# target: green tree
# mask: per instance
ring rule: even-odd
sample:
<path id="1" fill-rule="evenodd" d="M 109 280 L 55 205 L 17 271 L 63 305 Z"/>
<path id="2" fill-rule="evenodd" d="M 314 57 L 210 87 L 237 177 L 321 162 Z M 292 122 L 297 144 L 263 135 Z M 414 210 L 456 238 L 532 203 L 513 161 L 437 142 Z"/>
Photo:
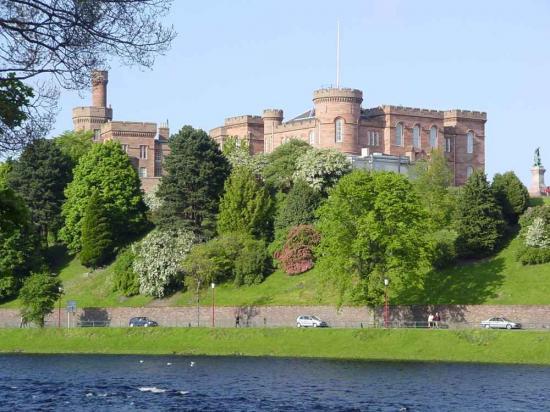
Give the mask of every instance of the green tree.
<path id="1" fill-rule="evenodd" d="M 92 147 L 93 143 L 92 139 L 93 135 L 93 131 L 66 131 L 54 139 L 54 141 L 61 151 L 66 156 L 71 159 L 74 166 L 79 163 L 80 158 L 86 154 Z"/>
<path id="2" fill-rule="evenodd" d="M 469 257 L 480 257 L 485 256 L 495 251 L 502 237 L 504 223 L 500 207 L 495 199 L 494 195 L 484 173 L 476 170 L 469 178 L 458 194 L 454 219 L 454 229 L 457 233 L 457 251 L 460 256 Z"/>
<path id="3" fill-rule="evenodd" d="M 451 224 L 454 204 L 454 196 L 449 190 L 453 181 L 453 175 L 451 170 L 448 166 L 445 156 L 440 150 L 432 150 L 428 160 L 421 160 L 416 162 L 411 171 L 412 183 L 424 207 L 427 211 L 430 220 L 436 229 L 445 229 Z"/>
<path id="4" fill-rule="evenodd" d="M 144 230 L 146 220 L 145 213 L 146 207 L 143 201 L 139 178 L 127 155 L 122 149 L 119 143 L 111 140 L 102 144 L 96 144 L 81 159 L 74 172 L 74 179 L 64 191 L 67 199 L 62 209 L 62 213 L 65 219 L 65 225 L 60 232 L 60 236 L 68 246 L 70 251 L 75 253 L 81 250 L 82 222 L 92 193 L 97 190 L 103 201 L 103 205 L 111 219 L 114 246 L 120 245 Z"/>
<path id="5" fill-rule="evenodd" d="M 8 183 L 9 175 L 10 174 L 12 169 L 13 169 L 13 160 L 9 159 L 8 159 L 4 162 L 0 163 L 0 189 L 8 187 Z"/>
<path id="6" fill-rule="evenodd" d="M 72 178 L 72 165 L 70 159 L 63 154 L 52 140 L 38 139 L 29 144 L 15 163 L 8 179 L 8 183 L 24 200 L 29 209 L 32 221 L 37 227 L 42 243 L 47 244 L 49 234 L 55 235 L 62 225 L 61 207 L 65 199 L 63 191 Z"/>
<path id="7" fill-rule="evenodd" d="M 225 185 L 225 191 L 220 204 L 220 211 L 218 217 L 218 232 L 221 234 L 234 232 L 248 234 L 257 238 L 265 238 L 269 237 L 272 225 L 272 218 L 273 204 L 270 194 L 261 182 L 256 178 L 251 170 L 245 167 L 241 167 L 234 170 L 231 174 Z"/>
<path id="8" fill-rule="evenodd" d="M 122 293 L 126 296 L 133 296 L 139 294 L 139 289 L 140 285 L 138 276 L 133 269 L 133 263 L 135 259 L 135 255 L 132 248 L 127 248 L 118 254 L 118 255 L 113 268 L 114 278 L 113 287 L 114 285 L 114 290 Z"/>
<path id="9" fill-rule="evenodd" d="M 217 145 L 203 130 L 195 129 L 190 126 L 184 126 L 179 132 L 171 137 L 169 143 L 171 154 L 166 157 L 164 165 L 166 173 L 161 180 L 157 195 L 162 202 L 162 206 L 159 212 L 159 221 L 161 225 L 172 226 L 176 224 L 183 224 L 199 234 L 210 234 L 215 217 L 217 213 L 224 182 L 230 171 L 230 165 L 219 149 Z"/>
<path id="10" fill-rule="evenodd" d="M 80 259 L 82 264 L 87 267 L 97 268 L 106 262 L 112 256 L 113 250 L 113 235 L 111 231 L 112 224 L 103 203 L 101 197 L 97 191 L 94 191 L 90 197 L 84 215 L 82 222 L 82 235 L 81 237 L 82 249 L 80 253 Z"/>
<path id="11" fill-rule="evenodd" d="M 235 261 L 235 265 L 234 272 L 235 276 L 234 281 L 237 286 L 257 284 L 261 283 L 270 270 L 272 261 L 267 249 L 265 241 L 262 239 L 259 240 L 245 237 L 242 240 L 242 247 Z"/>
<path id="12" fill-rule="evenodd" d="M 29 213 L 22 199 L 12 189 L 0 187 L 0 301 L 4 300 L 15 295 L 21 284 L 22 279 L 33 269 L 37 268 L 40 262 L 38 251 L 38 247 L 30 220 Z"/>
<path id="13" fill-rule="evenodd" d="M 19 294 L 22 306 L 21 311 L 22 319 L 24 323 L 35 322 L 38 326 L 43 327 L 45 323 L 44 319 L 46 315 L 52 312 L 55 304 L 61 294 L 61 281 L 57 278 L 48 273 L 36 273 L 27 278 Z"/>
<path id="14" fill-rule="evenodd" d="M 296 171 L 294 173 L 294 179 L 301 179 L 307 182 L 311 187 L 320 191 L 325 192 L 331 187 L 344 175 L 351 171 L 351 164 L 344 154 L 334 149 L 318 149 L 312 148 L 300 156 L 297 161 Z"/>
<path id="15" fill-rule="evenodd" d="M 327 200 L 318 210 L 319 220 L 317 226 L 321 233 L 321 241 L 317 251 L 320 269 L 327 277 L 329 282 L 340 292 L 340 304 L 346 295 L 359 302 L 374 305 L 381 304 L 385 277 L 392 281 L 392 291 L 396 293 L 407 285 L 421 282 L 421 269 L 427 261 L 429 245 L 426 239 L 427 229 L 425 212 L 409 180 L 400 174 L 388 172 L 368 172 L 356 170 L 342 178 L 331 191 Z"/>
<path id="16" fill-rule="evenodd" d="M 321 193 L 317 190 L 313 188 L 303 180 L 299 179 L 294 184 L 286 197 L 281 203 L 276 215 L 274 225 L 276 230 L 283 230 L 287 228 L 304 224 L 312 224 L 315 220 L 315 212 L 319 205 L 322 199 Z"/>
<path id="17" fill-rule="evenodd" d="M 503 216 L 509 224 L 514 225 L 518 223 L 519 217 L 528 207 L 529 199 L 529 194 L 527 189 L 512 170 L 501 174 L 495 174 L 491 187 L 494 193 L 496 199 L 502 210 Z"/>
<path id="18" fill-rule="evenodd" d="M 284 192 L 288 192 L 292 185 L 297 166 L 297 162 L 299 157 L 312 148 L 309 144 L 301 140 L 291 139 L 290 141 L 279 146 L 272 152 L 268 156 L 268 162 L 263 171 L 265 181 L 268 185 Z"/>

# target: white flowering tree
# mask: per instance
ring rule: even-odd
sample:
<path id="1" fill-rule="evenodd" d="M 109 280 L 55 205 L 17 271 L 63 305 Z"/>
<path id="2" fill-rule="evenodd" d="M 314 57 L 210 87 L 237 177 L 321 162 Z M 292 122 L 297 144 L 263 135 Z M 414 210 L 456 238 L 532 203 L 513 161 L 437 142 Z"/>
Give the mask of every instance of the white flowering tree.
<path id="1" fill-rule="evenodd" d="M 294 174 L 294 179 L 302 179 L 308 183 L 312 188 L 323 191 L 334 185 L 341 177 L 351 171 L 351 164 L 344 154 L 333 149 L 312 149 L 307 151 L 298 158 L 296 170 Z"/>
<path id="2" fill-rule="evenodd" d="M 525 244 L 530 247 L 541 248 L 550 248 L 550 229 L 542 217 L 538 217 L 533 220 L 533 222 L 528 228 L 525 237 Z"/>
<path id="3" fill-rule="evenodd" d="M 155 229 L 151 232 L 133 248 L 136 257 L 133 263 L 133 270 L 139 276 L 140 290 L 141 294 L 162 298 L 170 291 L 170 287 L 182 281 L 183 273 L 181 267 L 181 263 L 186 257 L 190 251 L 192 246 L 197 240 L 195 235 L 191 232 L 180 229 L 168 230 Z"/>
<path id="4" fill-rule="evenodd" d="M 223 149 L 223 153 L 233 168 L 241 167 L 245 167 L 249 169 L 257 176 L 262 176 L 262 172 L 268 161 L 267 156 L 263 153 L 252 155 L 250 152 L 249 142 L 243 139 L 240 139 L 236 136 L 229 136 L 224 142 Z"/>
<path id="5" fill-rule="evenodd" d="M 151 212 L 155 212 L 160 209 L 162 205 L 162 201 L 163 200 L 158 197 L 157 192 L 158 187 L 157 185 L 154 189 L 144 194 L 143 198 L 144 202 L 148 208 Z"/>

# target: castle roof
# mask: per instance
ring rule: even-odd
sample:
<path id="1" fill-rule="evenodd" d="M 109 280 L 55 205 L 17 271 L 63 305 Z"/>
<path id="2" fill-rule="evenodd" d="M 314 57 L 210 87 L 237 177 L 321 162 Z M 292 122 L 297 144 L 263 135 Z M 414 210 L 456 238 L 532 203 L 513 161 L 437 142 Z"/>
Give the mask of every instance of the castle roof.
<path id="1" fill-rule="evenodd" d="M 293 118 L 286 122 L 286 123 L 290 123 L 296 121 L 305 120 L 316 117 L 315 116 L 315 109 L 310 109 Z"/>

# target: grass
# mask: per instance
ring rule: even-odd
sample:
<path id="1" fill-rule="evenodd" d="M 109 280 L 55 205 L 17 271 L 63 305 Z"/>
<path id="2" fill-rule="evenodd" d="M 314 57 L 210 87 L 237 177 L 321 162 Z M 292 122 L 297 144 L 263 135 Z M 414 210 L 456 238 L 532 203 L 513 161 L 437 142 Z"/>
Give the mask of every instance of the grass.
<path id="1" fill-rule="evenodd" d="M 0 353 L 66 353 L 218 355 L 270 356 L 405 361 L 435 361 L 541 364 L 550 365 L 550 333 L 530 331 L 498 331 L 470 330 L 458 331 L 432 330 L 334 329 L 234 329 L 174 328 L 135 329 L 123 328 L 87 328 L 83 329 L 0 329 Z"/>

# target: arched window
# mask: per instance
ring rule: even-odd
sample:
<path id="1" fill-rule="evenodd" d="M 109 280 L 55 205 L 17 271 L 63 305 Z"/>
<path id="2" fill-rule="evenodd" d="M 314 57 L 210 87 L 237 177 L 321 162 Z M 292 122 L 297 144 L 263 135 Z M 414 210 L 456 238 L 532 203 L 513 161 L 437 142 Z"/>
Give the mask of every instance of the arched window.
<path id="1" fill-rule="evenodd" d="M 413 129 L 413 147 L 415 148 L 419 148 L 421 147 L 420 130 L 421 130 L 419 125 L 415 125 Z"/>
<path id="2" fill-rule="evenodd" d="M 473 154 L 474 144 L 474 133 L 471 131 L 470 130 L 467 134 L 467 153 L 471 154 L 472 152 Z"/>
<path id="3" fill-rule="evenodd" d="M 430 147 L 433 148 L 437 147 L 437 136 L 438 132 L 437 130 L 437 126 L 432 126 L 430 129 L 430 135 L 429 137 Z"/>
<path id="4" fill-rule="evenodd" d="M 468 166 L 467 169 L 467 178 L 468 178 L 473 174 L 474 170 L 472 166 Z"/>
<path id="5" fill-rule="evenodd" d="M 313 146 L 315 143 L 315 134 L 313 130 L 309 132 L 309 144 Z"/>
<path id="6" fill-rule="evenodd" d="M 397 123 L 396 128 L 396 134 L 395 141 L 395 145 L 400 146 L 404 145 L 403 144 L 404 138 L 404 129 L 402 123 Z"/>
<path id="7" fill-rule="evenodd" d="M 343 119 L 339 118 L 335 120 L 335 142 L 342 142 L 343 140 Z"/>

